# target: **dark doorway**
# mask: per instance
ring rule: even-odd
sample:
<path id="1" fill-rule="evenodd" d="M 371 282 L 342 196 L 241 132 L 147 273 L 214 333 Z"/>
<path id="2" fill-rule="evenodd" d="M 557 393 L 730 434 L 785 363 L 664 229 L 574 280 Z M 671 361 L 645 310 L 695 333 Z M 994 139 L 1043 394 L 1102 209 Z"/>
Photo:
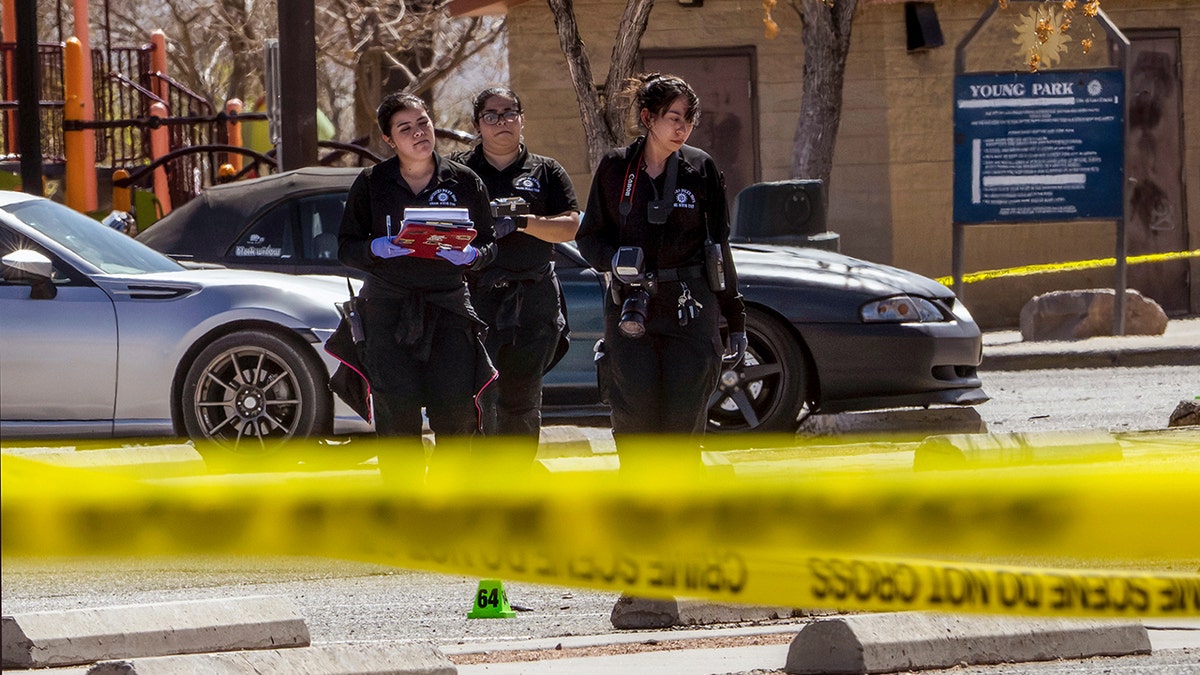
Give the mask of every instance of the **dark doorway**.
<path id="1" fill-rule="evenodd" d="M 727 194 L 730 204 L 741 189 L 760 180 L 756 91 L 756 65 L 754 47 L 696 50 L 642 50 L 642 71 L 675 74 L 685 79 L 697 92 L 701 105 L 701 119 L 688 143 L 710 153 L 726 176 Z"/>
<path id="2" fill-rule="evenodd" d="M 1179 31 L 1175 29 L 1125 31 L 1132 44 L 1129 54 L 1129 113 L 1126 142 L 1126 169 L 1130 187 L 1130 217 L 1127 227 L 1128 255 L 1134 255 L 1190 250 L 1183 178 L 1182 96 Z M 1189 309 L 1188 266 L 1185 260 L 1136 264 L 1129 268 L 1128 285 L 1158 302 L 1168 314 L 1186 313 Z"/>

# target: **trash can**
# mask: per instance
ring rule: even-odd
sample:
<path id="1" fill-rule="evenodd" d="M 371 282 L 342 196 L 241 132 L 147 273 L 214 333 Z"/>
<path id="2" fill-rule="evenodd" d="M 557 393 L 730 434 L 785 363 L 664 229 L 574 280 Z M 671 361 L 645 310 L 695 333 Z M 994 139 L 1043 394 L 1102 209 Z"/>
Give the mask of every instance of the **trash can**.
<path id="1" fill-rule="evenodd" d="M 837 251 L 840 247 L 839 235 L 826 231 L 824 190 L 822 180 L 789 180 L 753 184 L 740 191 L 734 200 L 731 241 L 739 242 L 802 246 Z"/>

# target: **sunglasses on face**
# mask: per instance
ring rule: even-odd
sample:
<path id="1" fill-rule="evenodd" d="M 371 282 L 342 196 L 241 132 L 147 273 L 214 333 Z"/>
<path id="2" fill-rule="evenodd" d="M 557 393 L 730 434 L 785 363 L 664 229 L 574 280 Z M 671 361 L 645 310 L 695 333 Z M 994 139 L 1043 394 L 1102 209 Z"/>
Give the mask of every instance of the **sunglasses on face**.
<path id="1" fill-rule="evenodd" d="M 482 113 L 479 118 L 482 123 L 489 125 L 494 125 L 498 124 L 502 121 L 505 123 L 511 123 L 517 121 L 521 114 L 519 111 L 513 111 L 511 110 L 500 113 L 490 111 Z"/>

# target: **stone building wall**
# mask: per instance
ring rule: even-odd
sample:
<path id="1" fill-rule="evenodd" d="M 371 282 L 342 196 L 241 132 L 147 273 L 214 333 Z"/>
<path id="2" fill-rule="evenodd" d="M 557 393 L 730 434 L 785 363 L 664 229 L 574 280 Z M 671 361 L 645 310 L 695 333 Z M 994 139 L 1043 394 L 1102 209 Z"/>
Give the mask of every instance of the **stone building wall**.
<path id="1" fill-rule="evenodd" d="M 989 0 L 935 0 L 945 46 L 913 53 L 906 50 L 903 3 L 862 4 L 855 20 L 829 195 L 828 228 L 841 234 L 842 252 L 937 277 L 951 274 L 953 83 L 955 48 L 990 4 Z M 763 181 L 788 179 L 792 143 L 800 102 L 803 59 L 799 18 L 782 1 L 773 13 L 782 30 L 775 40 L 764 39 L 760 3 L 737 0 L 706 0 L 700 8 L 668 2 L 656 2 L 642 48 L 755 47 L 761 175 Z M 527 2 L 509 9 L 510 78 L 527 105 L 526 138 L 532 150 L 557 157 L 571 174 L 582 200 L 590 187 L 590 173 L 577 104 L 549 10 L 543 3 Z M 1102 7 L 1120 28 L 1179 28 L 1183 61 L 1184 166 L 1189 248 L 1200 248 L 1200 56 L 1200 4 L 1191 0 L 1103 0 Z M 1115 226 L 1111 221 L 970 226 L 965 235 L 965 271 L 1109 257 L 1115 252 Z M 1049 290 L 1113 286 L 1114 276 L 1110 269 L 1000 279 L 968 285 L 963 294 L 968 305 L 984 326 L 1015 326 L 1021 305 L 1032 296 Z M 575 7 L 597 83 L 604 81 L 615 31 L 625 3 L 617 0 L 582 0 Z M 1191 265 L 1190 312 L 1200 312 L 1200 260 Z M 1016 47 L 997 38 L 997 54 L 1008 48 L 1013 59 Z M 1013 7 L 1032 6 L 1013 0 Z"/>

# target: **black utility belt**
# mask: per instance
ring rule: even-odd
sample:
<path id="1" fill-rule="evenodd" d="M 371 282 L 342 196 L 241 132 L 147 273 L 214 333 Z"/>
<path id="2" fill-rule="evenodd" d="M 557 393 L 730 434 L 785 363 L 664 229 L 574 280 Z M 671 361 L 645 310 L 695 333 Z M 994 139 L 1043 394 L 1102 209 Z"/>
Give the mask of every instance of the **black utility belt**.
<path id="1" fill-rule="evenodd" d="M 665 282 L 684 281 L 696 279 L 701 279 L 705 277 L 705 267 L 702 265 L 695 265 L 676 268 L 668 268 L 645 272 L 647 277 L 653 277 L 656 281 Z"/>

